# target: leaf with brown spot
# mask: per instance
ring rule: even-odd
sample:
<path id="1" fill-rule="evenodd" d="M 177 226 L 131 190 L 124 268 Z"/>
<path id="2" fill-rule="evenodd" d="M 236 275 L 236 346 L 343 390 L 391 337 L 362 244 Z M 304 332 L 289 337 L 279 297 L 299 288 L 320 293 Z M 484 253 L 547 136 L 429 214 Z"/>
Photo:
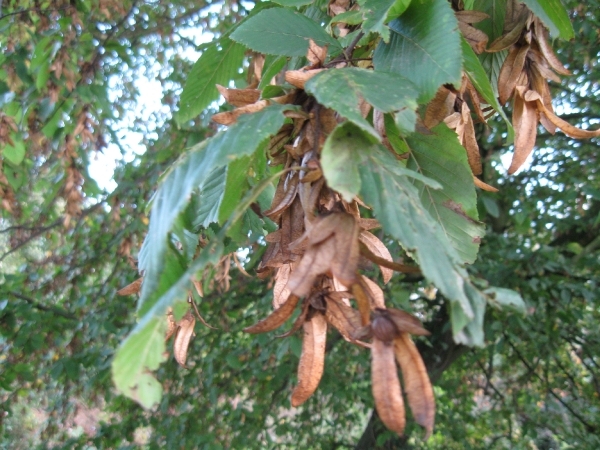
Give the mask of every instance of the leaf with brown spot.
<path id="1" fill-rule="evenodd" d="M 294 295 L 290 295 L 286 301 L 281 306 L 281 307 L 272 312 L 269 316 L 252 326 L 245 328 L 244 331 L 250 333 L 262 333 L 271 331 L 283 325 L 292 315 L 299 300 L 298 296 Z"/>
<path id="2" fill-rule="evenodd" d="M 359 238 L 360 242 L 364 244 L 369 250 L 373 254 L 379 257 L 388 261 L 393 262 L 392 256 L 389 251 L 385 245 L 381 240 L 371 233 L 367 231 L 361 231 Z M 393 270 L 383 266 L 379 266 L 383 278 L 384 284 L 387 284 L 393 275 Z"/>
<path id="3" fill-rule="evenodd" d="M 427 430 L 424 439 L 427 440 L 430 436 L 433 429 L 435 417 L 435 402 L 432 386 L 426 368 L 417 348 L 410 337 L 408 333 L 402 333 L 399 337 L 394 340 L 394 350 L 396 358 L 401 370 L 408 402 L 416 422 Z"/>
<path id="4" fill-rule="evenodd" d="M 377 412 L 381 420 L 388 429 L 401 435 L 405 427 L 405 411 L 401 388 L 397 373 L 396 364 L 394 358 L 394 346 L 383 342 L 375 338 L 372 343 L 371 354 L 372 390 L 373 395 Z"/>
<path id="5" fill-rule="evenodd" d="M 143 281 L 143 277 L 141 277 L 136 280 L 123 288 L 117 291 L 117 294 L 121 296 L 125 296 L 135 294 L 140 292 Z"/>
<path id="6" fill-rule="evenodd" d="M 298 369 L 298 383 L 292 392 L 291 403 L 293 407 L 299 406 L 307 400 L 316 390 L 323 374 L 327 331 L 327 322 L 323 314 L 317 313 L 309 320 L 303 323 L 304 334 L 303 337 L 302 349 Z"/>
<path id="7" fill-rule="evenodd" d="M 173 347 L 174 356 L 177 362 L 183 367 L 185 366 L 189 344 L 194 333 L 195 319 L 191 311 L 188 311 L 178 323 L 178 328 Z"/>

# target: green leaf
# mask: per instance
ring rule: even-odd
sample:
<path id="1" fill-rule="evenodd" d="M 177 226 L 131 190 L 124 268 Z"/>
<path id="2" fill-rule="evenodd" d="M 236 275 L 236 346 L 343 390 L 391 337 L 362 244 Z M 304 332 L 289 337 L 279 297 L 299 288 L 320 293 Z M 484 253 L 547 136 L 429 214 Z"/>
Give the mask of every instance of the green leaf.
<path id="1" fill-rule="evenodd" d="M 483 292 L 488 296 L 488 303 L 494 306 L 502 308 L 502 307 L 507 308 L 524 315 L 527 313 L 525 302 L 519 293 L 513 290 L 499 287 L 490 287 Z"/>
<path id="2" fill-rule="evenodd" d="M 237 158 L 253 153 L 261 142 L 276 132 L 284 123 L 283 111 L 291 108 L 286 105 L 272 105 L 256 113 L 241 116 L 236 123 L 227 130 L 195 146 L 176 163 L 165 176 L 154 198 L 149 230 L 139 255 L 139 268 L 144 271 L 145 278 L 137 310 L 142 313 L 152 307 L 156 300 L 164 292 L 159 289 L 159 278 L 165 267 L 164 258 L 168 243 L 169 233 L 177 217 L 184 209 L 189 202 L 191 193 L 196 189 L 203 190 L 211 172 L 217 168 L 225 166 Z"/>
<path id="3" fill-rule="evenodd" d="M 199 205 L 196 216 L 193 222 L 194 229 L 201 227 L 207 228 L 211 223 L 215 223 L 219 221 L 219 210 L 224 198 L 228 169 L 227 165 L 215 168 L 207 177 L 199 196 L 198 201 Z"/>
<path id="4" fill-rule="evenodd" d="M 497 100 L 497 96 L 479 59 L 471 47 L 463 37 L 461 37 L 461 46 L 462 46 L 464 70 L 470 81 L 486 102 L 498 112 L 505 122 L 507 126 L 509 134 L 509 140 L 514 140 L 514 130 L 512 124 L 506 115 L 503 109 Z"/>
<path id="5" fill-rule="evenodd" d="M 165 344 L 164 339 L 166 327 L 165 313 L 168 307 L 183 299 L 187 298 L 187 293 L 191 286 L 191 278 L 210 264 L 216 264 L 223 253 L 224 249 L 223 242 L 228 232 L 242 217 L 251 205 L 267 187 L 271 186 L 274 180 L 282 176 L 282 171 L 264 180 L 252 189 L 232 213 L 230 219 L 221 229 L 218 235 L 209 242 L 207 246 L 203 248 L 198 258 L 191 263 L 186 271 L 179 276 L 160 297 L 142 316 L 140 321 L 131 333 L 118 349 L 112 364 L 113 381 L 120 392 L 138 402 L 146 408 L 151 408 L 159 402 L 162 394 L 162 387 L 150 372 L 156 370 L 165 359 Z M 144 285 L 150 280 L 146 274 Z"/>
<path id="6" fill-rule="evenodd" d="M 227 176 L 226 183 L 223 195 L 223 201 L 218 212 L 219 223 L 223 223 L 228 220 L 232 213 L 240 202 L 243 196 L 249 187 L 247 179 L 248 173 L 252 160 L 251 156 L 246 156 L 238 159 L 229 164 L 227 171 Z"/>
<path id="7" fill-rule="evenodd" d="M 350 10 L 352 11 L 347 11 L 337 15 L 332 18 L 332 24 L 339 23 L 345 23 L 351 25 L 357 25 L 363 22 L 363 14 L 358 10 Z"/>
<path id="8" fill-rule="evenodd" d="M 385 42 L 389 42 L 390 33 L 389 29 L 385 24 L 386 19 L 389 11 L 395 3 L 395 0 L 363 0 L 359 2 L 365 20 L 362 26 L 364 33 L 374 32 L 379 33 Z"/>
<path id="9" fill-rule="evenodd" d="M 310 38 L 319 46 L 328 46 L 330 54 L 341 51 L 339 43 L 333 38 L 316 22 L 301 14 L 285 8 L 272 8 L 260 12 L 253 17 L 247 19 L 231 34 L 231 38 L 255 51 L 266 54 L 290 56 L 306 56 Z"/>
<path id="10" fill-rule="evenodd" d="M 312 3 L 312 0 L 273 0 L 273 2 L 283 6 L 290 7 L 297 7 L 306 5 Z"/>
<path id="11" fill-rule="evenodd" d="M 21 164 L 24 159 L 26 152 L 25 143 L 14 135 L 11 136 L 14 145 L 7 143 L 4 146 L 2 150 L 2 155 L 9 161 L 13 164 L 17 166 Z"/>
<path id="12" fill-rule="evenodd" d="M 160 363 L 166 360 L 165 335 L 167 323 L 165 317 L 156 316 L 151 318 L 144 327 L 137 327 L 118 350 L 112 364 L 112 375 L 115 386 L 125 395 L 140 403 L 144 408 L 149 409 L 158 404 L 162 395 L 162 385 L 149 373 L 158 369 Z"/>
<path id="13" fill-rule="evenodd" d="M 182 124 L 200 114 L 212 102 L 218 99 L 220 95 L 215 84 L 228 86 L 230 80 L 238 74 L 238 70 L 242 65 L 245 50 L 243 46 L 236 43 L 227 38 L 222 38 L 207 48 L 193 66 L 185 84 L 180 100 L 180 106 L 175 118 L 178 124 Z"/>
<path id="14" fill-rule="evenodd" d="M 393 20 L 403 14 L 409 6 L 412 0 L 396 0 L 392 6 L 388 11 L 388 14 L 386 20 L 387 21 Z"/>
<path id="15" fill-rule="evenodd" d="M 478 221 L 477 202 L 475 189 L 465 150 L 459 142 L 455 132 L 442 123 L 431 130 L 433 134 L 428 135 L 417 133 L 410 135 L 406 140 L 410 150 L 410 156 L 408 166 L 429 178 L 438 181 L 442 186 L 442 190 L 434 190 L 418 181 L 413 182 L 419 190 L 422 203 L 436 221 L 456 250 L 461 262 L 472 264 L 477 256 L 480 241 L 484 234 L 484 225 Z"/>
<path id="16" fill-rule="evenodd" d="M 306 91 L 314 95 L 320 103 L 335 110 L 358 126 L 379 139 L 379 136 L 373 127 L 363 118 L 359 108 L 359 102 L 362 97 L 374 107 L 383 112 L 391 112 L 401 110 L 414 110 L 417 106 L 416 102 L 417 92 L 411 83 L 400 75 L 357 68 L 343 68 L 327 70 L 316 75 L 307 82 L 305 87 Z"/>
<path id="17" fill-rule="evenodd" d="M 432 282 L 451 303 L 451 316 L 454 340 L 470 345 L 483 345 L 483 334 L 482 327 L 485 308 L 485 297 L 471 283 L 466 272 L 460 263 L 456 252 L 444 233 L 423 204 L 418 191 L 412 180 L 414 176 L 406 169 L 381 145 L 373 143 L 365 152 L 365 156 L 359 167 L 361 182 L 361 193 L 366 203 L 372 207 L 376 217 L 381 223 L 385 232 L 398 239 L 406 250 L 412 253 L 417 260 L 426 278 Z M 354 133 L 364 133 L 356 127 Z"/>
<path id="18" fill-rule="evenodd" d="M 566 9 L 562 4 L 560 0 L 522 0 L 525 4 L 534 14 L 540 18 L 549 29 L 552 36 L 561 38 L 565 40 L 569 40 L 574 38 L 574 31 Z"/>
<path id="19" fill-rule="evenodd" d="M 423 104 L 433 98 L 439 86 L 445 83 L 460 85 L 462 64 L 460 41 L 457 22 L 450 4 L 445 0 L 434 0 L 426 2 L 413 2 L 403 14 L 388 25 L 392 31 L 389 43 L 380 42 L 374 53 L 373 60 L 376 71 L 398 73 L 414 83 L 419 93 L 418 101 Z"/>
<path id="20" fill-rule="evenodd" d="M 284 56 L 267 56 L 265 59 L 265 65 L 264 63 L 265 70 L 263 71 L 261 80 L 258 86 L 258 89 L 262 89 L 268 87 L 271 81 L 285 66 L 287 62 L 288 58 Z"/>

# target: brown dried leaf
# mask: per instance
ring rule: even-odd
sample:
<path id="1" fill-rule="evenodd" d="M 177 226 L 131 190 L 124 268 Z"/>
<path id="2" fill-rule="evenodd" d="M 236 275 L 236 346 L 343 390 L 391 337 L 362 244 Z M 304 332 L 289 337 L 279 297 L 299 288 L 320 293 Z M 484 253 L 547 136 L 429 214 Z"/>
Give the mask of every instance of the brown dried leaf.
<path id="1" fill-rule="evenodd" d="M 256 89 L 230 89 L 223 86 L 217 84 L 216 86 L 218 90 L 224 98 L 226 102 L 234 106 L 239 107 L 247 106 L 256 102 L 260 99 L 261 91 Z"/>
<path id="2" fill-rule="evenodd" d="M 140 292 L 143 281 L 143 277 L 141 277 L 136 280 L 123 288 L 117 291 L 117 294 L 121 296 L 125 296 L 135 294 L 139 292 Z"/>
<path id="3" fill-rule="evenodd" d="M 281 177 L 286 179 L 282 182 L 279 182 L 273 202 L 273 206 L 268 210 L 262 213 L 273 220 L 290 206 L 296 197 L 298 190 L 299 176 L 297 172 L 293 172 L 290 177 Z M 274 204 L 277 199 L 278 203 Z M 279 189 L 281 184 L 281 190 Z"/>
<path id="4" fill-rule="evenodd" d="M 327 321 L 333 325 L 338 330 L 345 340 L 350 342 L 354 342 L 357 335 L 362 326 L 360 314 L 357 310 L 343 303 L 344 302 L 333 299 L 332 295 L 328 295 L 326 298 L 327 303 L 326 316 Z"/>
<path id="5" fill-rule="evenodd" d="M 483 190 L 490 192 L 497 192 L 500 191 L 496 188 L 487 184 L 474 176 L 473 175 L 473 179 L 475 186 Z"/>
<path id="6" fill-rule="evenodd" d="M 534 24 L 535 30 L 534 37 L 539 45 L 541 51 L 546 60 L 550 66 L 558 73 L 564 75 L 569 75 L 572 73 L 567 69 L 566 69 L 557 57 L 548 43 L 547 38 L 548 36 L 546 28 L 543 26 L 540 20 L 536 18 Z"/>
<path id="7" fill-rule="evenodd" d="M 262 333 L 271 331 L 281 326 L 291 317 L 299 300 L 299 297 L 295 295 L 290 295 L 286 301 L 276 310 L 269 315 L 269 316 L 252 326 L 245 328 L 244 331 L 250 333 Z"/>
<path id="8" fill-rule="evenodd" d="M 315 75 L 326 69 L 315 69 L 306 71 L 302 70 L 296 70 L 286 71 L 285 76 L 285 80 L 292 85 L 300 89 L 304 89 L 304 84 Z"/>
<path id="9" fill-rule="evenodd" d="M 463 102 L 462 107 L 462 117 L 465 124 L 461 145 L 462 144 L 466 150 L 469 165 L 474 175 L 478 175 L 482 173 L 482 166 L 480 152 L 475 133 L 474 126 L 470 111 L 466 102 Z"/>
<path id="10" fill-rule="evenodd" d="M 211 120 L 217 123 L 224 125 L 231 125 L 236 122 L 238 117 L 243 114 L 254 113 L 259 111 L 263 109 L 269 105 L 269 100 L 261 100 L 252 104 L 241 107 L 234 110 L 226 112 L 218 113 L 212 116 Z"/>
<path id="11" fill-rule="evenodd" d="M 287 299 L 291 293 L 287 285 L 291 273 L 292 267 L 292 263 L 288 263 L 282 265 L 277 271 L 275 277 L 275 281 L 273 291 L 273 301 L 272 303 L 275 310 L 281 307 L 281 306 Z"/>
<path id="12" fill-rule="evenodd" d="M 165 334 L 165 341 L 169 340 L 172 335 L 177 331 L 177 324 L 174 319 L 172 311 L 172 308 L 169 308 L 167 314 L 167 330 Z"/>
<path id="13" fill-rule="evenodd" d="M 422 273 L 418 267 L 412 266 L 391 262 L 372 253 L 366 245 L 361 242 L 359 244 L 360 254 L 371 261 L 376 264 L 390 269 L 396 271 L 404 273 Z"/>
<path id="14" fill-rule="evenodd" d="M 187 353 L 190 341 L 194 333 L 195 319 L 191 311 L 188 311 L 178 323 L 179 328 L 178 328 L 173 347 L 174 356 L 176 360 L 182 367 L 186 367 L 185 365 L 187 357 Z"/>
<path id="15" fill-rule="evenodd" d="M 498 81 L 499 100 L 503 106 L 513 94 L 523 70 L 527 53 L 529 49 L 529 45 L 525 45 L 521 47 L 513 47 L 509 53 L 502 66 L 499 74 Z"/>
<path id="16" fill-rule="evenodd" d="M 304 332 L 301 357 L 298 368 L 298 383 L 292 392 L 291 403 L 293 407 L 299 406 L 303 403 L 314 393 L 317 388 L 323 373 L 327 330 L 327 322 L 323 314 L 317 313 L 308 321 L 303 324 Z"/>
<path id="17" fill-rule="evenodd" d="M 513 124 L 515 131 L 514 152 L 511 164 L 508 170 L 508 174 L 514 174 L 523 164 L 534 148 L 536 139 L 538 118 L 538 110 L 534 102 L 525 101 L 520 92 L 515 95 L 513 114 Z"/>
<path id="18" fill-rule="evenodd" d="M 394 358 L 394 347 L 376 338 L 372 342 L 371 353 L 372 387 L 372 391 L 375 402 L 375 407 L 380 418 L 387 428 L 401 435 L 403 433 L 405 425 L 405 414 L 404 403 L 400 383 L 398 379 L 396 366 Z"/>
<path id="19" fill-rule="evenodd" d="M 375 282 L 369 278 L 361 274 L 361 278 L 360 282 L 363 288 L 369 299 L 371 309 L 381 308 L 385 308 L 385 300 L 384 293 L 380 286 Z"/>
<path id="20" fill-rule="evenodd" d="M 427 430 L 424 439 L 427 440 L 430 436 L 433 429 L 435 417 L 435 402 L 432 386 L 426 368 L 417 348 L 411 339 L 408 333 L 402 333 L 399 337 L 394 340 L 394 348 L 396 359 L 401 369 L 408 402 L 416 422 Z"/>
<path id="21" fill-rule="evenodd" d="M 275 336 L 278 338 L 284 338 L 292 335 L 302 327 L 305 322 L 307 317 L 310 310 L 310 306 L 311 306 L 309 301 L 305 300 L 302 305 L 302 309 L 300 313 L 293 323 L 290 329 L 286 332 L 280 335 Z"/>
<path id="22" fill-rule="evenodd" d="M 537 99 L 537 105 L 542 114 L 546 116 L 550 120 L 552 124 L 559 128 L 568 136 L 577 139 L 591 138 L 600 136 L 600 129 L 596 130 L 584 130 L 576 127 L 570 124 L 557 116 L 542 103 L 540 99 Z"/>
<path id="23" fill-rule="evenodd" d="M 460 22 L 472 24 L 473 23 L 477 23 L 486 19 L 489 18 L 489 15 L 483 12 L 475 10 L 463 10 L 461 11 L 456 11 L 455 14 L 456 17 Z"/>
<path id="24" fill-rule="evenodd" d="M 427 107 L 423 124 L 429 128 L 433 128 L 449 116 L 454 113 L 454 106 L 456 99 L 456 94 L 452 92 L 444 86 L 441 86 L 436 93 L 436 95 Z"/>
<path id="25" fill-rule="evenodd" d="M 487 44 L 489 39 L 487 35 L 482 31 L 460 20 L 458 23 L 460 31 L 465 39 L 469 44 L 475 53 L 479 54 L 483 53 L 486 49 Z"/>
<path id="26" fill-rule="evenodd" d="M 422 335 L 420 336 L 430 335 L 430 332 L 423 328 L 421 321 L 412 315 L 404 311 L 394 308 L 390 308 L 386 310 L 389 318 L 392 320 L 400 332 L 404 332 L 409 333 L 415 335 Z"/>
<path id="27" fill-rule="evenodd" d="M 327 46 L 321 47 L 316 44 L 312 39 L 309 39 L 309 46 L 306 57 L 310 64 L 314 67 L 322 66 L 325 61 L 327 54 Z"/>
<path id="28" fill-rule="evenodd" d="M 370 314 L 372 301 L 371 296 L 367 293 L 366 289 L 366 283 L 355 283 L 352 287 L 352 292 L 354 296 L 361 317 L 362 325 L 367 325 L 370 321 Z"/>
<path id="29" fill-rule="evenodd" d="M 288 283 L 288 287 L 292 293 L 300 297 L 307 295 L 312 289 L 314 282 L 318 275 L 328 272 L 336 250 L 334 239 L 328 239 L 320 244 L 310 246 L 306 251 L 298 265 L 290 277 Z"/>
<path id="30" fill-rule="evenodd" d="M 380 228 L 381 226 L 377 219 L 360 218 L 359 220 L 358 218 L 358 224 L 361 229 L 367 231 L 374 229 Z"/>
<path id="31" fill-rule="evenodd" d="M 371 233 L 367 231 L 361 231 L 359 236 L 359 240 L 375 255 L 388 261 L 393 262 L 392 256 L 389 251 L 385 245 L 381 240 Z M 387 284 L 391 278 L 393 274 L 393 270 L 383 266 L 379 266 L 382 273 L 384 284 Z"/>
<path id="32" fill-rule="evenodd" d="M 498 52 L 504 50 L 517 43 L 517 42 L 521 36 L 526 24 L 527 20 L 527 16 L 522 15 L 520 20 L 514 24 L 510 30 L 506 33 L 499 37 L 494 41 L 490 45 L 487 49 L 487 52 Z"/>

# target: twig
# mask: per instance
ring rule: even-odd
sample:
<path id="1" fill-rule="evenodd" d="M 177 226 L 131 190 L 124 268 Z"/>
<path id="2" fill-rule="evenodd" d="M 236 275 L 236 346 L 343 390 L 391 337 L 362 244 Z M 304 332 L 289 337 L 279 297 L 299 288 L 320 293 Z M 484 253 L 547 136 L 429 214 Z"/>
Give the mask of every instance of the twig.
<path id="1" fill-rule="evenodd" d="M 76 316 L 75 316 L 63 309 L 53 306 L 46 306 L 41 304 L 35 300 L 29 297 L 19 293 L 12 291 L 7 291 L 8 294 L 25 301 L 30 304 L 35 308 L 41 311 L 50 312 L 54 314 L 70 320 L 78 320 Z"/>

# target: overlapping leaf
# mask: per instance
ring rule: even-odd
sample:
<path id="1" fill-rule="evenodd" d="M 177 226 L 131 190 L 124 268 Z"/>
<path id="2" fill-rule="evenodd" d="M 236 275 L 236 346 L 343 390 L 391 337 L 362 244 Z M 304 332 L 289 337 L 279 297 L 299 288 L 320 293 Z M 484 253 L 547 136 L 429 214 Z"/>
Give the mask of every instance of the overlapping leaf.
<path id="1" fill-rule="evenodd" d="M 227 38 L 223 38 L 208 47 L 194 65 L 188 77 L 181 95 L 179 109 L 175 117 L 177 122 L 182 124 L 198 115 L 212 102 L 218 99 L 219 95 L 216 85 L 228 85 L 229 81 L 238 74 L 238 70 L 242 65 L 245 50 L 243 46 Z"/>
<path id="2" fill-rule="evenodd" d="M 357 68 L 344 68 L 324 71 L 316 75 L 307 82 L 305 86 L 306 91 L 314 95 L 320 103 L 335 110 L 348 119 L 374 136 L 379 137 L 374 128 L 362 117 L 359 105 L 361 98 L 382 112 L 390 112 L 402 110 L 414 111 L 416 107 L 417 92 L 413 84 L 404 77 L 395 73 L 378 72 Z"/>
<path id="3" fill-rule="evenodd" d="M 532 12 L 541 19 L 550 30 L 551 34 L 555 37 L 559 37 L 566 40 L 571 40 L 574 36 L 574 31 L 567 12 L 560 0 L 522 0 Z"/>
<path id="4" fill-rule="evenodd" d="M 397 19 L 391 22 L 389 26 L 392 32 L 389 44 L 381 41 L 374 54 L 373 61 L 376 71 L 380 71 L 398 73 L 414 83 L 419 93 L 418 102 L 423 103 L 433 98 L 440 84 L 449 83 L 460 84 L 461 74 L 461 58 L 457 57 L 461 52 L 457 20 L 449 3 L 445 0 L 434 0 L 426 3 L 412 2 L 408 9 Z"/>
<path id="5" fill-rule="evenodd" d="M 427 135 L 416 133 L 406 138 L 410 151 L 409 167 L 430 178 L 439 182 L 443 188 L 438 190 L 432 189 L 418 180 L 413 181 L 419 190 L 422 203 L 444 232 L 454 247 L 461 261 L 467 263 L 473 263 L 477 255 L 480 241 L 484 234 L 484 227 L 478 220 L 476 193 L 465 151 L 456 138 L 456 134 L 443 123 L 433 129 L 433 134 Z"/>
<path id="6" fill-rule="evenodd" d="M 305 56 L 311 39 L 321 47 L 327 46 L 330 53 L 340 52 L 341 48 L 338 42 L 328 34 L 324 30 L 318 23 L 301 14 L 285 8 L 272 8 L 260 12 L 253 17 L 247 19 L 230 35 L 232 39 L 254 50 L 265 54 L 289 56 Z"/>

